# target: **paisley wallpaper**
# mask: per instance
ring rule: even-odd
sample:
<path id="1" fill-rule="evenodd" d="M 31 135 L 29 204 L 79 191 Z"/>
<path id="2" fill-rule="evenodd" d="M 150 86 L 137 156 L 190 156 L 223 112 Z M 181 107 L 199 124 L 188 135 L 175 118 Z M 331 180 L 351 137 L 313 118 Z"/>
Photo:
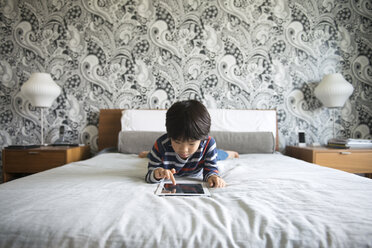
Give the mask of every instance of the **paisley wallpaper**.
<path id="1" fill-rule="evenodd" d="M 20 88 L 33 72 L 49 72 L 63 91 L 50 109 L 45 111 L 45 140 L 53 143 L 58 137 L 58 128 L 65 125 L 68 141 L 91 144 L 93 152 L 97 151 L 98 117 L 100 108 L 123 108 L 148 109 L 166 108 L 179 99 L 199 99 L 209 108 L 236 109 L 277 109 L 281 149 L 297 142 L 297 130 L 305 130 L 307 143 L 318 142 L 323 144 L 333 136 L 333 111 L 324 107 L 314 96 L 314 89 L 325 74 L 339 72 L 354 86 L 355 91 L 342 109 L 336 109 L 335 127 L 339 136 L 371 138 L 372 115 L 372 4 L 370 0 L 151 0 L 1 0 L 0 4 L 0 147 L 12 144 L 31 144 L 40 142 L 40 110 L 33 107 L 20 93 Z"/>

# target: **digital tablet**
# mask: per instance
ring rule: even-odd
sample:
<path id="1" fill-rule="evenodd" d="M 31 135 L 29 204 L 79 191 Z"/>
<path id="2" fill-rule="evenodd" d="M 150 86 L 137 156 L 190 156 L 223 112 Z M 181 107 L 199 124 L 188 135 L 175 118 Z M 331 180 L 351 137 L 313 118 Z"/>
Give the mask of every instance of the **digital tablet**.
<path id="1" fill-rule="evenodd" d="M 165 182 L 161 182 L 158 186 L 157 190 L 156 190 L 155 194 L 161 196 L 210 196 L 210 193 L 208 189 L 205 185 L 205 184 L 201 183 L 189 182 L 191 183 L 186 182 L 178 183 L 175 186 L 171 183 Z"/>

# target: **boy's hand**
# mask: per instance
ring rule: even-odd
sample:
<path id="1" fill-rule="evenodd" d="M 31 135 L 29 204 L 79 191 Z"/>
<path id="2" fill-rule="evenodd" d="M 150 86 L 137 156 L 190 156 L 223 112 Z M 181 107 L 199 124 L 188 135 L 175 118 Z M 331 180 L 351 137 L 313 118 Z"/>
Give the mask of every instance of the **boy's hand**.
<path id="1" fill-rule="evenodd" d="M 174 169 L 170 169 L 172 170 L 162 168 L 158 168 L 154 170 L 154 175 L 155 179 L 159 180 L 162 179 L 170 179 L 172 181 L 173 185 L 176 185 L 176 181 L 173 175 L 177 171 Z"/>
<path id="2" fill-rule="evenodd" d="M 209 186 L 212 187 L 217 188 L 221 188 L 226 186 L 226 184 L 224 180 L 220 177 L 216 175 L 213 175 L 209 177 L 207 181 Z"/>

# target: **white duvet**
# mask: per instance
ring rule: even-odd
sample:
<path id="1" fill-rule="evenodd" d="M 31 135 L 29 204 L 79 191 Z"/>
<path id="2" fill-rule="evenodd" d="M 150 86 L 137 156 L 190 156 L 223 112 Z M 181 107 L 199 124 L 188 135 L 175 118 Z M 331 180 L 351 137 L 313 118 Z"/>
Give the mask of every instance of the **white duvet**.
<path id="1" fill-rule="evenodd" d="M 241 158 L 219 162 L 220 170 L 228 186 L 222 189 L 210 189 L 212 197 L 159 197 L 154 194 L 157 185 L 145 183 L 144 179 L 147 169 L 147 160 L 138 158 L 134 155 L 112 153 L 100 155 L 88 160 L 73 163 L 48 171 L 0 185 L 0 247 L 74 247 L 78 248 L 89 247 L 342 247 L 372 247 L 372 180 L 344 172 L 314 165 L 278 154 L 258 154 L 242 155 Z"/>

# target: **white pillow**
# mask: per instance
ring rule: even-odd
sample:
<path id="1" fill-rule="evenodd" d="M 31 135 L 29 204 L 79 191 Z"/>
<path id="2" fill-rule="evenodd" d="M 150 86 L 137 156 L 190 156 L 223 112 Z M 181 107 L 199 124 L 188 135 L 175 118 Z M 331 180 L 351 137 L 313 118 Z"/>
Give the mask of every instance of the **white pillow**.
<path id="1" fill-rule="evenodd" d="M 276 136 L 276 110 L 237 110 L 215 109 L 208 109 L 211 117 L 212 122 L 211 127 L 211 131 L 219 131 L 242 132 L 272 132 L 275 139 Z"/>
<path id="2" fill-rule="evenodd" d="M 275 139 L 276 137 L 276 128 L 277 130 L 276 114 L 276 110 L 237 110 L 215 109 L 208 109 L 212 120 L 211 131 L 249 132 L 272 132 Z M 167 110 L 123 110 L 121 119 L 122 131 L 149 131 L 166 132 L 165 122 Z"/>
<path id="3" fill-rule="evenodd" d="M 122 131 L 151 131 L 166 132 L 165 122 L 166 116 L 166 110 L 123 110 L 121 119 Z"/>

